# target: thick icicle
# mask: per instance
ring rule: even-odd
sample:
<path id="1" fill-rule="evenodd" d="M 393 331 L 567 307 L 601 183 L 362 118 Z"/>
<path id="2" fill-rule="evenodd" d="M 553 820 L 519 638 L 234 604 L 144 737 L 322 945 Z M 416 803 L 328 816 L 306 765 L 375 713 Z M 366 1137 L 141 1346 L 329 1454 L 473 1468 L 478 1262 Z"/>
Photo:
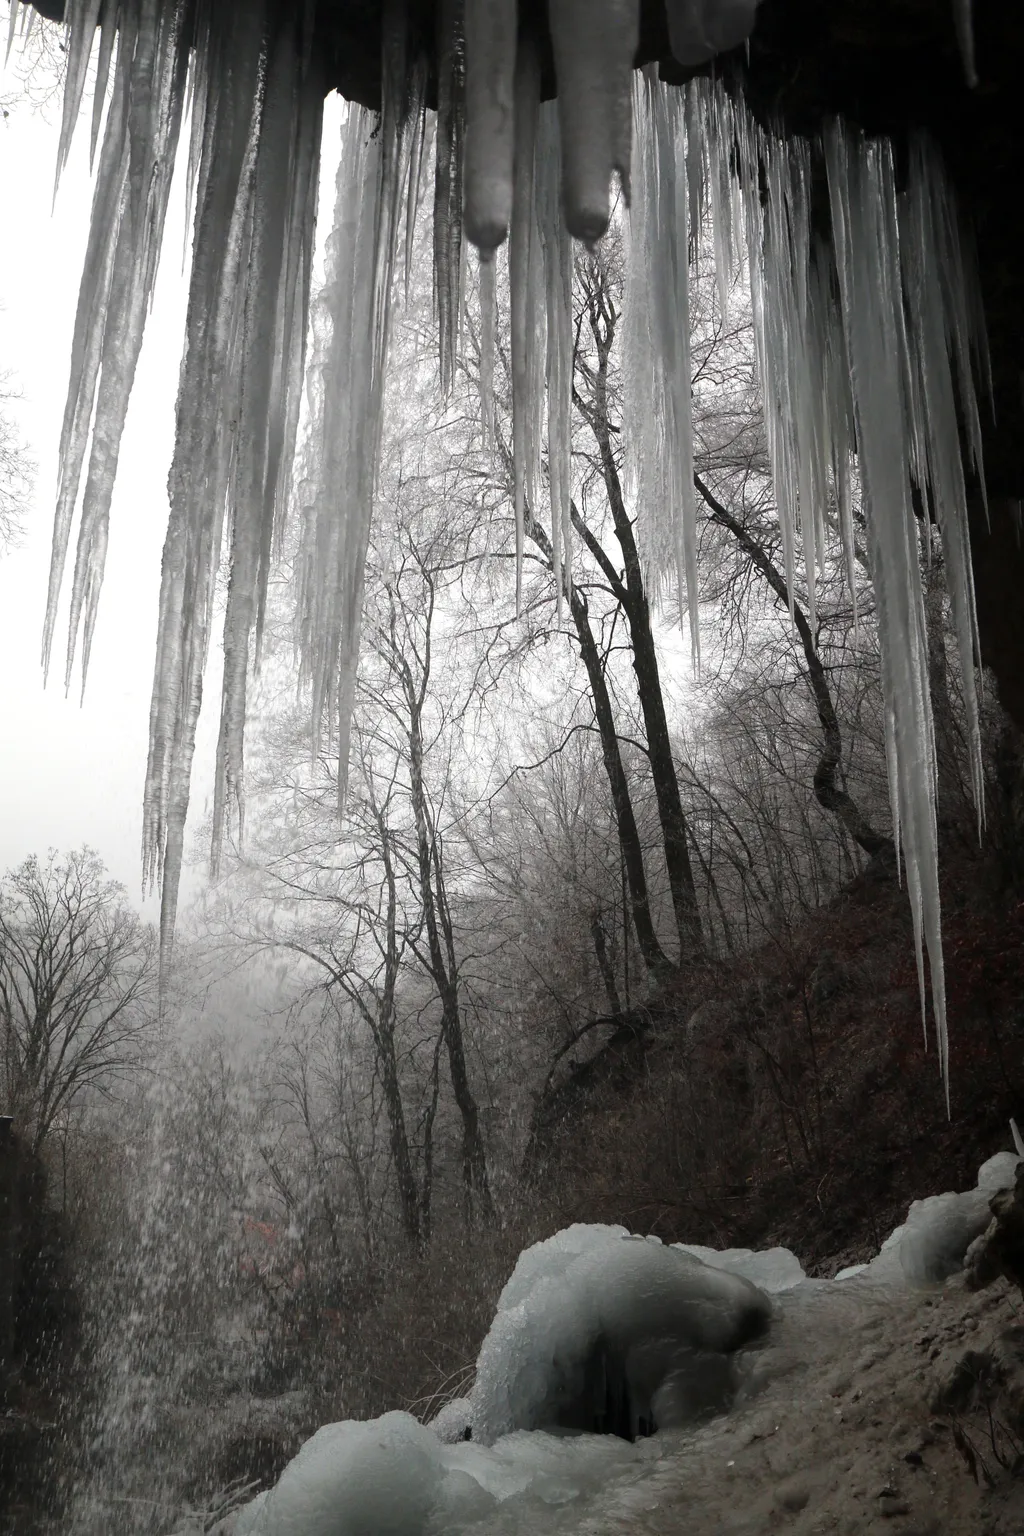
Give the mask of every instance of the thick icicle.
<path id="1" fill-rule="evenodd" d="M 650 83 L 637 126 L 637 197 L 631 223 L 630 280 L 634 312 L 627 316 L 626 379 L 639 526 L 648 547 L 655 542 L 638 487 L 662 469 L 653 408 L 668 313 L 662 278 L 670 264 L 659 219 L 671 185 L 690 189 L 692 239 L 704 237 L 700 204 L 711 204 L 716 255 L 731 267 L 737 204 L 723 186 L 728 175 L 738 175 L 747 246 L 756 353 L 787 578 L 793 592 L 799 554 L 812 615 L 819 553 L 824 547 L 826 511 L 841 533 L 852 588 L 855 594 L 851 463 L 860 475 L 881 634 L 887 758 L 895 837 L 902 846 L 913 913 L 923 1008 L 927 952 L 942 1074 L 948 1091 L 948 1054 L 938 886 L 935 763 L 914 491 L 919 491 L 941 530 L 964 686 L 975 797 L 981 817 L 981 771 L 975 669 L 978 655 L 960 421 L 973 467 L 983 485 L 980 414 L 973 378 L 987 376 L 987 351 L 975 283 L 959 237 L 956 214 L 936 153 L 923 141 L 911 145 L 905 191 L 896 196 L 891 148 L 833 128 L 825 149 L 832 214 L 832 248 L 815 244 L 810 213 L 812 146 L 767 135 L 714 83 L 698 79 L 687 86 L 686 143 L 669 167 L 658 163 L 657 101 L 664 88 Z"/>
<path id="2" fill-rule="evenodd" d="M 613 174 L 617 172 L 628 192 L 632 69 L 638 41 L 639 15 L 638 0 L 549 0 L 549 17 L 554 53 L 562 140 L 564 209 L 567 226 L 573 236 L 592 243 L 604 233 L 610 217 L 610 185 Z"/>
<path id="3" fill-rule="evenodd" d="M 525 504 L 536 509 L 536 488 L 540 446 L 538 428 L 541 404 L 539 382 L 543 340 L 538 331 L 543 322 L 542 292 L 538 280 L 541 270 L 535 196 L 536 145 L 539 108 L 540 73 L 535 47 L 529 35 L 521 36 L 516 65 L 514 183 L 509 256 L 510 287 L 514 497 L 516 531 L 516 610 L 521 609 Z"/>
<path id="4" fill-rule="evenodd" d="M 456 0 L 442 0 L 438 12 L 438 87 L 433 244 L 434 254 L 435 305 L 438 326 L 439 358 L 442 389 L 446 392 L 451 388 L 457 350 L 459 317 L 461 313 L 464 99 L 464 48 Z M 411 241 L 414 224 L 410 206 L 407 212 L 407 241 Z M 411 190 L 416 175 L 411 164 L 409 180 Z"/>
<path id="5" fill-rule="evenodd" d="M 296 112 L 296 103 L 316 102 L 303 66 L 302 36 L 285 29 L 278 33 L 268 50 L 253 186 L 247 268 L 240 329 L 234 363 L 240 382 L 235 459 L 227 492 L 231 529 L 230 577 L 223 630 L 224 669 L 213 810 L 211 865 L 216 872 L 231 799 L 236 807 L 239 840 L 244 830 L 243 748 L 247 687 L 254 638 L 259 646 L 275 531 L 284 509 L 290 474 L 290 446 L 294 439 L 301 388 L 312 237 L 312 213 L 317 193 L 320 117 L 316 109 Z"/>
<path id="6" fill-rule="evenodd" d="M 953 0 L 954 16 L 958 44 L 963 65 L 966 82 L 971 89 L 978 85 L 975 58 L 973 19 L 973 0 Z"/>
<path id="7" fill-rule="evenodd" d="M 485 445 L 488 449 L 493 445 L 494 433 L 494 410 L 493 383 L 495 348 L 495 317 L 496 305 L 495 282 L 495 255 L 481 253 L 479 260 L 480 356 L 479 377 L 481 424 Z"/>
<path id="8" fill-rule="evenodd" d="M 968 529 L 966 490 L 959 441 L 957 395 L 951 361 L 970 352 L 970 338 L 956 305 L 949 305 L 946 294 L 951 263 L 941 260 L 944 230 L 954 226 L 945 181 L 933 149 L 921 140 L 913 145 L 909 185 L 900 198 L 900 245 L 908 316 L 907 339 L 908 396 L 917 402 L 917 452 L 913 467 L 916 482 L 927 495 L 942 537 L 947 583 L 953 611 L 968 724 L 972 784 L 980 831 L 983 814 L 983 779 L 976 672 L 979 663 L 977 625 Z M 978 419 L 970 367 L 960 361 L 959 399 L 971 424 Z"/>
<path id="9" fill-rule="evenodd" d="M 127 143 L 117 134 L 124 171 L 117 221 L 105 234 L 114 241 L 102 317 L 93 318 L 101 343 L 88 473 L 83 496 L 76 562 L 71 597 L 65 684 L 69 687 L 80 626 L 82 630 L 82 677 L 84 689 L 106 554 L 109 516 L 120 443 L 155 277 L 182 111 L 188 52 L 182 47 L 181 13 L 148 0 L 141 9 L 137 34 L 127 23 L 120 29 L 117 68 L 125 76 L 117 97 L 126 114 Z M 62 494 L 74 497 L 77 483 L 62 484 Z"/>
<path id="10" fill-rule="evenodd" d="M 927 948 L 942 1077 L 948 1088 L 948 1053 L 938 877 L 934 747 L 917 532 L 912 503 L 910 437 L 915 424 L 909 419 L 898 226 L 891 153 L 887 145 L 849 141 L 835 128 L 825 143 L 843 318 L 856 406 L 859 462 L 873 555 L 872 564 L 882 642 L 882 674 L 890 721 L 890 758 L 897 781 L 889 786 L 898 817 L 913 911 L 923 1004 L 924 993 L 923 950 Z"/>
<path id="11" fill-rule="evenodd" d="M 636 504 L 638 540 L 646 568 L 648 586 L 657 601 L 667 579 L 675 576 L 681 609 L 687 609 L 694 663 L 699 661 L 697 548 L 690 363 L 688 161 L 682 97 L 662 85 L 651 68 L 638 78 L 634 93 L 635 193 L 630 211 L 624 348 L 627 479 Z"/>
<path id="12" fill-rule="evenodd" d="M 753 29 L 758 0 L 665 0 L 670 46 L 676 59 L 684 65 L 696 68 L 718 54 L 738 46 L 745 41 Z"/>
<path id="13" fill-rule="evenodd" d="M 101 0 L 67 0 L 64 17 L 67 31 L 66 73 L 56 171 L 57 182 L 65 165 L 78 117 L 97 25 L 100 18 Z M 108 9 L 105 25 L 113 27 L 124 24 L 133 29 L 136 21 L 143 22 L 141 2 L 122 18 L 115 20 Z"/>
<path id="14" fill-rule="evenodd" d="M 560 145 L 557 112 L 553 102 L 541 107 L 538 141 L 538 220 L 544 261 L 546 308 L 546 373 L 549 499 L 557 616 L 561 622 L 563 599 L 571 569 L 571 432 L 573 348 L 572 313 L 572 256 L 570 240 L 561 217 L 560 176 Z"/>
<path id="15" fill-rule="evenodd" d="M 225 515 L 230 517 L 232 564 L 225 626 L 225 674 L 215 796 L 217 817 L 223 818 L 228 790 L 240 789 L 246 665 L 276 515 L 283 515 L 282 479 L 287 473 L 286 435 L 294 426 L 301 362 L 323 90 L 305 44 L 311 9 L 269 6 L 211 14 L 201 119 L 194 246 L 185 353 L 180 376 L 174 456 L 169 478 L 170 517 L 164 553 L 143 827 L 144 877 L 162 880 L 161 943 L 165 956 L 173 936 L 193 754 Z"/>
<path id="16" fill-rule="evenodd" d="M 464 219 L 467 236 L 484 252 L 491 252 L 506 238 L 512 214 L 514 135 L 514 79 L 516 55 L 517 17 L 516 0 L 465 0 L 464 19 L 466 59 L 466 126 Z"/>
<path id="17" fill-rule="evenodd" d="M 343 808 L 347 779 L 351 718 L 359 650 L 364 568 L 370 532 L 382 426 L 383 387 L 389 337 L 390 299 L 399 229 L 391 214 L 414 157 L 402 153 L 402 120 L 395 114 L 391 139 L 374 131 L 374 119 L 361 108 L 351 107 L 344 127 L 342 156 L 338 171 L 334 229 L 329 241 L 327 281 L 314 316 L 314 349 L 307 380 L 309 426 L 303 449 L 296 494 L 301 521 L 297 603 L 298 638 L 303 678 L 311 685 L 315 751 L 325 724 L 337 748 L 339 806 Z"/>

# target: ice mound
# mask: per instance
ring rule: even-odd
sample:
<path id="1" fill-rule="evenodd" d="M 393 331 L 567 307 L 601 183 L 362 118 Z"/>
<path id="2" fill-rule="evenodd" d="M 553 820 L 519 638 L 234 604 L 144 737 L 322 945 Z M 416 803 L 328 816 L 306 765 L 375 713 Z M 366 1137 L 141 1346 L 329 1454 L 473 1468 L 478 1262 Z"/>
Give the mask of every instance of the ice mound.
<path id="1" fill-rule="evenodd" d="M 230 1536 L 445 1536 L 486 1518 L 509 1499 L 537 1509 L 562 1505 L 597 1489 L 641 1459 L 641 1452 L 626 1442 L 593 1435 L 554 1436 L 540 1431 L 514 1433 L 492 1448 L 468 1442 L 447 1446 L 408 1414 L 395 1412 L 365 1423 L 351 1421 L 324 1426 L 301 1449 L 270 1494 L 262 1494 L 235 1516 Z"/>
<path id="2" fill-rule="evenodd" d="M 975 1189 L 959 1193 L 948 1192 L 912 1202 L 905 1222 L 895 1229 L 884 1242 L 877 1256 L 865 1265 L 852 1266 L 838 1273 L 837 1281 L 859 1276 L 874 1282 L 925 1287 L 940 1284 L 963 1268 L 965 1254 L 972 1241 L 985 1231 L 992 1217 L 988 1202 L 995 1191 L 1013 1185 L 1019 1160 L 1018 1155 L 1003 1151 L 988 1159 L 979 1170 Z"/>
<path id="3" fill-rule="evenodd" d="M 473 1438 L 487 1445 L 512 1431 L 557 1427 L 618 1433 L 630 1437 L 725 1404 L 732 1392 L 732 1353 L 765 1332 L 772 1312 L 769 1298 L 744 1276 L 710 1266 L 687 1252 L 628 1235 L 622 1228 L 576 1225 L 523 1252 L 499 1300 L 497 1313 L 479 1354 L 473 1400 Z"/>
<path id="4" fill-rule="evenodd" d="M 443 1476 L 442 1448 L 436 1436 L 408 1413 L 392 1412 L 366 1422 L 348 1421 L 324 1426 L 306 1442 L 286 1468 L 252 1523 L 246 1526 L 247 1506 L 235 1528 L 253 1536 L 426 1536 L 430 1515 L 439 1498 Z"/>

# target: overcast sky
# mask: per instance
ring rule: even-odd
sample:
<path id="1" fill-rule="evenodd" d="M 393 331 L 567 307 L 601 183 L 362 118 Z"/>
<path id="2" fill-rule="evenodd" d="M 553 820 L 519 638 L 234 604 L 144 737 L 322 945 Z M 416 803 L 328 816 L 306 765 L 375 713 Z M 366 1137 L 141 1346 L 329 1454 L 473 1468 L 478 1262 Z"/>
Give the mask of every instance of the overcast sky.
<path id="1" fill-rule="evenodd" d="M 41 112 L 16 100 L 6 120 L 0 120 L 0 199 L 4 233 L 0 245 L 0 368 L 22 398 L 10 409 L 37 466 L 34 496 L 22 545 L 0 558 L 0 871 L 32 854 L 90 843 L 137 901 L 141 891 L 141 814 L 161 556 L 167 513 L 166 483 L 187 292 L 181 261 L 185 233 L 183 175 L 177 179 L 172 197 L 157 288 L 122 445 L 104 586 L 84 702 L 77 681 L 66 698 L 63 685 L 67 593 L 58 627 L 50 683 L 44 690 L 39 660 L 56 479 L 59 433 L 66 390 L 71 336 L 91 203 L 86 110 L 55 200 L 52 196 L 59 122 L 58 101 Z M 219 682 L 210 676 L 193 780 L 193 810 L 198 821 L 207 807 Z M 0 98 L 11 99 L 18 87 L 10 72 L 0 76 Z M 335 101 L 329 114 L 333 130 L 341 113 Z M 325 164 L 325 182 L 335 168 Z"/>

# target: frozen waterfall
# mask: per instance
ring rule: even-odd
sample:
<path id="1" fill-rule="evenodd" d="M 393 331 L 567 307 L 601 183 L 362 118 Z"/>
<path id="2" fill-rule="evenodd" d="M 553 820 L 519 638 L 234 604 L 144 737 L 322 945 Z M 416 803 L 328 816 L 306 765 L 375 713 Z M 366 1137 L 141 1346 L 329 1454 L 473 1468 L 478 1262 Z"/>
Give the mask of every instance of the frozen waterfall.
<path id="1" fill-rule="evenodd" d="M 985 343 L 975 282 L 940 162 L 927 141 L 914 142 L 899 177 L 891 146 L 833 125 L 821 141 L 773 138 L 712 78 L 675 89 L 631 71 L 638 15 L 635 0 L 548 0 L 559 100 L 541 106 L 538 52 L 512 1 L 466 0 L 463 32 L 450 6 L 436 61 L 437 132 L 426 134 L 427 60 L 412 52 L 405 0 L 384 6 L 380 129 L 357 107 L 347 117 L 327 288 L 313 317 L 313 365 L 304 368 L 325 75 L 311 43 L 315 8 L 271 0 L 206 7 L 179 0 L 67 0 L 68 72 L 59 161 L 64 162 L 95 45 L 97 82 L 91 134 L 99 146 L 92 223 L 72 352 L 44 644 L 48 664 L 76 508 L 80 508 L 65 676 L 80 644 L 84 675 L 101 587 L 118 448 L 153 286 L 173 164 L 185 120 L 194 226 L 190 297 L 178 399 L 145 791 L 144 878 L 163 882 L 162 947 L 172 941 L 195 737 L 222 557 L 229 571 L 214 809 L 214 859 L 229 815 L 242 819 L 246 685 L 259 656 L 268 577 L 292 505 L 302 522 L 296 624 L 314 718 L 339 741 L 344 771 L 396 258 L 423 195 L 422 159 L 433 144 L 435 293 L 442 385 L 451 380 L 464 306 L 462 226 L 481 249 L 483 429 L 491 414 L 495 247 L 510 234 L 515 504 L 521 553 L 523 512 L 548 477 L 555 561 L 568 559 L 572 342 L 570 233 L 594 241 L 608 225 L 616 176 L 630 204 L 626 371 L 629 477 L 652 588 L 679 594 L 699 656 L 688 346 L 688 273 L 691 249 L 710 226 L 724 296 L 731 271 L 747 264 L 772 465 L 790 590 L 799 565 L 811 606 L 826 522 L 836 523 L 853 562 L 852 485 L 859 475 L 881 623 L 891 794 L 914 912 L 923 997 L 927 953 L 943 1074 L 947 1061 L 935 822 L 935 769 L 916 520 L 922 511 L 941 528 L 967 696 L 976 802 L 982 815 L 975 681 L 977 643 L 966 515 L 966 475 L 982 476 L 976 376 L 985 378 Z M 676 0 L 667 7 L 673 50 L 691 66 L 743 41 L 756 20 L 756 0 Z M 298 476 L 291 472 L 305 373 L 309 430 Z M 958 4 L 960 35 L 969 68 L 970 5 Z"/>

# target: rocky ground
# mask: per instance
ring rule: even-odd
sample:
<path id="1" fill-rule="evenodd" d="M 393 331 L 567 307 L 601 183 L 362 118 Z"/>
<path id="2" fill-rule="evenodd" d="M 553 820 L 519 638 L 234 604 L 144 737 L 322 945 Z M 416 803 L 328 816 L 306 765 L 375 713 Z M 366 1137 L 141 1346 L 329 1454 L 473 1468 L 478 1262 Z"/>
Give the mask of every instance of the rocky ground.
<path id="1" fill-rule="evenodd" d="M 760 1385 L 743 1407 L 693 1433 L 658 1436 L 644 1446 L 644 1460 L 587 1504 L 539 1513 L 531 1530 L 600 1536 L 770 1536 L 1022 1536 L 1024 1528 L 1024 1316 L 1019 1294 L 1001 1280 L 980 1295 L 967 1293 L 959 1276 L 935 1294 L 878 1295 L 848 1281 L 788 1304 L 774 1338 L 755 1366 Z M 489 1535 L 526 1529 L 521 1508 L 487 1527 Z"/>

